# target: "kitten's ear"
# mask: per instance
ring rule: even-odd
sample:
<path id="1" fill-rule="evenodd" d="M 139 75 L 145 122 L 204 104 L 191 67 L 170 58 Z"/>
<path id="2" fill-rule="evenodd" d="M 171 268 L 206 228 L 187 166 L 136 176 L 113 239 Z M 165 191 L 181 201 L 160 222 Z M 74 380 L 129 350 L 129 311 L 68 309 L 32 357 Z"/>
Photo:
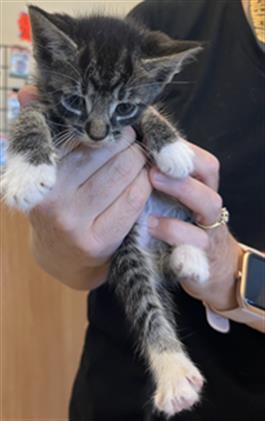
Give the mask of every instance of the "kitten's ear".
<path id="1" fill-rule="evenodd" d="M 143 46 L 144 57 L 142 60 L 143 67 L 148 71 L 150 77 L 162 83 L 168 83 L 171 81 L 175 74 L 179 73 L 184 65 L 193 60 L 198 53 L 202 51 L 202 43 L 191 41 L 183 41 L 173 40 L 163 33 L 156 31 L 148 33 L 145 38 L 144 47 Z"/>
<path id="2" fill-rule="evenodd" d="M 30 5 L 29 8 L 29 12 L 32 32 L 34 56 L 37 61 L 45 62 L 47 64 L 51 63 L 54 59 L 59 60 L 67 60 L 77 53 L 77 46 L 73 40 L 59 27 L 56 21 L 56 16 L 48 13 L 38 7 Z"/>

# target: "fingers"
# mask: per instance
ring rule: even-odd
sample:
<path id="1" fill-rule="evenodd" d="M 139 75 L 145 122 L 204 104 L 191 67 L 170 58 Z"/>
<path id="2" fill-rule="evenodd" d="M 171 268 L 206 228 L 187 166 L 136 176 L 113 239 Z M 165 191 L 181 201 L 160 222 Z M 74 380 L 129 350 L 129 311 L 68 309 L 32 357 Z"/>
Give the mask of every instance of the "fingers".
<path id="1" fill-rule="evenodd" d="M 189 177 L 183 180 L 176 180 L 166 176 L 152 169 L 150 173 L 151 181 L 155 188 L 175 198 L 188 208 L 195 214 L 196 220 L 202 224 L 209 225 L 215 223 L 220 216 L 222 205 L 222 199 L 220 195 L 214 191 L 214 190 L 195 178 Z"/>
<path id="2" fill-rule="evenodd" d="M 188 243 L 191 245 L 198 247 L 206 251 L 209 243 L 209 239 L 207 233 L 199 228 L 191 224 L 176 219 L 170 218 L 163 218 L 150 217 L 149 220 L 149 231 L 152 235 L 158 239 L 163 241 L 172 246 L 175 246 Z"/>
<path id="3" fill-rule="evenodd" d="M 220 164 L 217 158 L 213 155 L 207 151 L 191 143 L 187 142 L 189 146 L 193 150 L 195 155 L 194 162 L 194 171 L 192 175 L 199 180 L 216 191 L 218 190 L 219 180 L 219 176 Z"/>
<path id="4" fill-rule="evenodd" d="M 38 98 L 38 91 L 36 87 L 28 85 L 29 86 L 24 86 L 18 93 L 18 97 L 21 107 L 25 107 L 26 106 L 32 102 L 37 100 Z"/>
<path id="5" fill-rule="evenodd" d="M 108 162 L 120 153 L 126 150 L 135 140 L 135 132 L 129 127 L 124 129 L 122 138 L 117 143 L 104 146 L 104 148 L 94 149 L 83 146 L 80 146 L 63 158 L 58 165 L 58 188 L 62 185 L 67 185 L 68 192 L 71 193 L 86 182 L 89 178 Z"/>
<path id="6" fill-rule="evenodd" d="M 103 241 L 110 244 L 108 246 L 114 250 L 119 246 L 123 239 L 129 232 L 141 213 L 147 200 L 151 193 L 151 187 L 146 170 L 144 168 L 130 186 L 119 196 L 115 202 L 96 219 L 92 227 L 94 236 L 98 241 L 99 243 Z M 112 252 L 112 250 L 107 250 L 108 248 L 106 244 L 106 253 Z"/>
<path id="7" fill-rule="evenodd" d="M 79 188 L 75 196 L 75 201 L 77 201 L 79 206 L 90 207 L 90 214 L 92 218 L 100 213 L 113 203 L 136 177 L 139 173 L 145 164 L 145 159 L 137 146 L 134 145 L 117 155 L 96 172 L 83 184 Z"/>

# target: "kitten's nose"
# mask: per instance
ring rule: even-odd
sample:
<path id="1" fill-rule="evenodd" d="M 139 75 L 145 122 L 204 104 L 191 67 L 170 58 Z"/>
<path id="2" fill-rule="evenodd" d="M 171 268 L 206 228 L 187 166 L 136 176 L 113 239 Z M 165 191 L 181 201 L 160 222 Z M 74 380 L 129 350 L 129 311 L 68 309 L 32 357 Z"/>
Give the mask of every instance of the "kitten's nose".
<path id="1" fill-rule="evenodd" d="M 98 120 L 94 121 L 91 121 L 86 123 L 85 129 L 89 137 L 94 141 L 100 141 L 106 138 L 109 132 L 110 128 L 110 126 L 101 121 L 96 121 Z"/>

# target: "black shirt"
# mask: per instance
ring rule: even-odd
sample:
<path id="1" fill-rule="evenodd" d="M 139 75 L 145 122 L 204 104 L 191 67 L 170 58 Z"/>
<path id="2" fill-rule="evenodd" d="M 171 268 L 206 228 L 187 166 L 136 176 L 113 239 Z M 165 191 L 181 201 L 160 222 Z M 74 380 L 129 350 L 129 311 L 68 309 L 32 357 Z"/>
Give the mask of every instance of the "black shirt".
<path id="1" fill-rule="evenodd" d="M 204 51 L 195 63 L 188 65 L 175 80 L 181 83 L 171 85 L 162 97 L 166 107 L 188 139 L 215 154 L 221 162 L 221 179 L 220 192 L 231 215 L 230 229 L 240 242 L 265 250 L 265 94 L 265 57 L 258 45 L 244 14 L 240 0 L 191 0 L 147 1 L 136 6 L 132 14 L 151 29 L 163 31 L 175 39 L 204 40 Z M 200 405 L 189 412 L 184 412 L 174 417 L 173 421 L 263 421 L 265 417 L 265 358 L 264 335 L 243 325 L 232 322 L 230 332 L 226 334 L 218 333 L 208 326 L 203 305 L 186 294 L 180 289 L 173 295 L 179 312 L 176 316 L 180 335 L 192 359 L 200 368 L 207 380 Z M 157 421 L 165 419 L 152 411 L 150 400 L 153 386 L 144 361 L 135 354 L 133 343 L 123 311 L 107 284 L 90 293 L 88 306 L 90 326 L 87 333 L 82 359 L 73 390 L 70 412 L 71 421 Z"/>

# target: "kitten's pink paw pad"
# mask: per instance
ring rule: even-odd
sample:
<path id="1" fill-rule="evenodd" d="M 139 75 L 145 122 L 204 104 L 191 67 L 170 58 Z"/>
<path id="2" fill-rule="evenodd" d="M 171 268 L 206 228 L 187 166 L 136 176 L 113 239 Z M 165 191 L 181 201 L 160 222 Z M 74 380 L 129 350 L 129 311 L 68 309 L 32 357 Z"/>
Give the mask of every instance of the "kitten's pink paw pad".
<path id="1" fill-rule="evenodd" d="M 200 391 L 203 386 L 204 382 L 204 380 L 202 376 L 198 377 L 200 376 L 194 376 L 190 379 L 188 379 L 189 381 L 197 391 Z"/>

